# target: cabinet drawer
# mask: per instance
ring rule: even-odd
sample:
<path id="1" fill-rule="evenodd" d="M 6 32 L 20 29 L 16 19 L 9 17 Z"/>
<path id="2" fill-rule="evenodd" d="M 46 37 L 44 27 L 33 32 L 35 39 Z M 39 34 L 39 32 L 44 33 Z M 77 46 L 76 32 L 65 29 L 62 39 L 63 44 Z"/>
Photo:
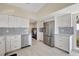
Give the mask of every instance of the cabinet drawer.
<path id="1" fill-rule="evenodd" d="M 67 45 L 63 45 L 59 44 L 57 47 L 63 50 L 68 51 L 69 51 L 69 46 Z"/>
<path id="2" fill-rule="evenodd" d="M 4 54 L 5 52 L 5 41 L 4 37 L 0 37 L 0 55 Z"/>
<path id="3" fill-rule="evenodd" d="M 61 36 L 56 39 L 59 40 L 65 41 L 70 38 L 66 36 Z"/>
<path id="4" fill-rule="evenodd" d="M 69 41 L 67 39 L 66 41 L 60 40 L 56 40 L 55 42 L 59 44 L 62 44 L 65 45 L 63 44 L 68 45 L 69 43 Z"/>
<path id="5" fill-rule="evenodd" d="M 21 43 L 17 43 L 15 44 L 11 44 L 11 50 L 14 50 L 22 48 L 21 47 Z"/>
<path id="6" fill-rule="evenodd" d="M 66 41 L 58 40 L 54 41 L 56 42 L 56 44 L 68 45 L 69 45 L 69 41 L 68 40 Z"/>
<path id="7" fill-rule="evenodd" d="M 69 47 L 69 44 L 67 42 L 57 41 L 56 42 L 56 47 L 57 47 L 64 50 L 68 51 Z"/>
<path id="8" fill-rule="evenodd" d="M 67 45 L 60 45 L 60 48 L 66 51 L 69 51 L 69 46 Z"/>
<path id="9" fill-rule="evenodd" d="M 69 49 L 69 39 L 70 38 L 66 37 L 62 36 L 64 37 L 56 37 L 55 44 L 55 46 L 63 50 L 68 51 Z"/>
<path id="10" fill-rule="evenodd" d="M 21 44 L 15 44 L 17 45 L 13 45 L 11 48 L 11 50 L 21 49 L 19 48 L 21 48 Z"/>

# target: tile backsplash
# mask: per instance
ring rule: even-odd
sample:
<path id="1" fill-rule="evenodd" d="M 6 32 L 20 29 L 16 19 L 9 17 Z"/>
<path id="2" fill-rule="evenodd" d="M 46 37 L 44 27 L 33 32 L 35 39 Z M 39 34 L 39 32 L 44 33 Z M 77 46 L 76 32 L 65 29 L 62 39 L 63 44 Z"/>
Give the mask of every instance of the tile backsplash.
<path id="1" fill-rule="evenodd" d="M 73 34 L 73 27 L 59 27 L 59 34 Z"/>
<path id="2" fill-rule="evenodd" d="M 28 32 L 27 28 L 0 28 L 0 35 L 8 35 L 19 34 L 23 34 L 24 32 L 24 34 Z"/>

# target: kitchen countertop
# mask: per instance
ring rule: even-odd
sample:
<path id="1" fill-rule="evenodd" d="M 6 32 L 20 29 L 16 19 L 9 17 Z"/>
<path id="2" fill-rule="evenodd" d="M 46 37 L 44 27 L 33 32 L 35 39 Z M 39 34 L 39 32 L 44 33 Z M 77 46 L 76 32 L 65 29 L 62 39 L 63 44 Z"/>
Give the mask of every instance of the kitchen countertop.
<path id="1" fill-rule="evenodd" d="M 58 35 L 63 36 L 72 36 L 74 34 L 70 35 L 72 34 L 54 34 L 50 35 L 44 34 L 46 36 L 54 36 Z"/>
<path id="2" fill-rule="evenodd" d="M 15 35 L 29 35 L 29 33 L 27 34 L 28 33 L 20 34 L 14 34 L 10 33 L 12 34 L 0 34 L 0 36 L 8 36 L 12 35 L 10 36 Z"/>

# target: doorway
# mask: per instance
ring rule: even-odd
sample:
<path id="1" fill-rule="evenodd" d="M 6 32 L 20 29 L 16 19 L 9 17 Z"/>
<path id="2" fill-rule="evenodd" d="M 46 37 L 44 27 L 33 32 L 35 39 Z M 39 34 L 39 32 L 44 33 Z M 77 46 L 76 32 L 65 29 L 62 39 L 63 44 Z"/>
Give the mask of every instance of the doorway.
<path id="1" fill-rule="evenodd" d="M 32 39 L 37 40 L 37 22 L 32 22 L 34 23 L 30 23 L 30 27 L 32 36 Z"/>
<path id="2" fill-rule="evenodd" d="M 32 28 L 32 39 L 33 37 L 36 41 L 37 39 L 37 28 Z"/>

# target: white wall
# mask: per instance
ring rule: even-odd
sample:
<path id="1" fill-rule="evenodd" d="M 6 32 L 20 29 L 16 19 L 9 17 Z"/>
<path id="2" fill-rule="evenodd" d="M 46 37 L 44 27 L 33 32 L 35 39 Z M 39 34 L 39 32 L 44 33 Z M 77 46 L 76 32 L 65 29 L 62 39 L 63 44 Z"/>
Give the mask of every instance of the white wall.
<path id="1" fill-rule="evenodd" d="M 40 28 L 44 27 L 43 26 L 43 22 L 39 21 L 37 23 L 37 40 L 43 40 L 43 32 L 40 32 Z"/>
<path id="2" fill-rule="evenodd" d="M 30 23 L 29 26 L 30 24 L 29 29 L 29 31 L 32 32 L 32 28 L 37 28 L 37 23 Z"/>

